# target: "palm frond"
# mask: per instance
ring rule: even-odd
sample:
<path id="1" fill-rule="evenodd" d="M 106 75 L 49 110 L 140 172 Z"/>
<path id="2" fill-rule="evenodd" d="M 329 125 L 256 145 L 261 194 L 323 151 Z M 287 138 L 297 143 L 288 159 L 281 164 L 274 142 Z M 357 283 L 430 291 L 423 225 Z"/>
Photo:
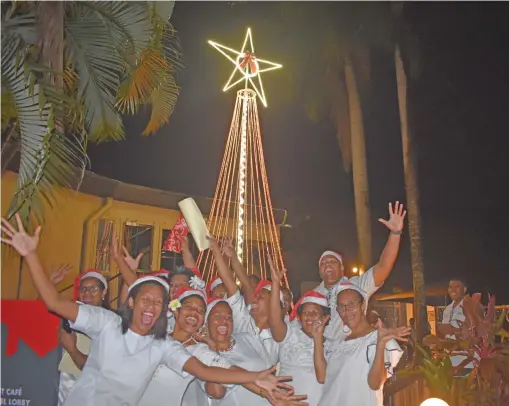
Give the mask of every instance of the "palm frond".
<path id="1" fill-rule="evenodd" d="M 62 186 L 67 187 L 75 183 L 74 167 L 83 168 L 88 163 L 82 141 L 70 138 L 58 133 L 54 127 L 54 106 L 48 102 L 40 103 L 40 86 L 36 83 L 26 81 L 23 61 L 17 57 L 17 53 L 20 39 L 11 37 L 9 42 L 2 39 L 2 88 L 11 94 L 17 111 L 21 137 L 20 154 L 20 163 L 17 188 L 8 214 L 11 218 L 17 211 L 26 222 L 32 216 L 39 222 L 43 222 L 45 202 L 51 205 L 55 200 L 55 186 Z M 33 73 L 28 75 L 33 78 Z"/>
<path id="2" fill-rule="evenodd" d="M 35 14 L 32 12 L 21 14 L 17 14 L 13 5 L 5 13 L 2 19 L 1 29 L 2 35 L 12 35 L 20 37 L 25 44 L 35 45 L 37 41 L 36 26 L 36 21 Z"/>
<path id="3" fill-rule="evenodd" d="M 159 88 L 152 92 L 150 104 L 151 104 L 152 108 L 150 120 L 142 134 L 145 135 L 155 134 L 161 127 L 168 123 L 171 116 L 175 108 L 179 91 L 173 76 L 167 71 Z"/>
<path id="4" fill-rule="evenodd" d="M 102 20 L 106 27 L 109 31 L 117 50 L 124 50 L 129 54 L 134 55 L 136 59 L 144 49 L 148 46 L 152 32 L 150 24 L 149 6 L 144 2 L 114 1 L 88 1 L 86 2 L 81 2 L 80 6 L 96 14 L 97 17 Z"/>
<path id="5" fill-rule="evenodd" d="M 119 79 L 123 65 L 122 60 L 116 51 L 112 41 L 110 32 L 105 24 L 89 9 L 83 8 L 79 14 L 68 16 L 65 22 L 65 32 L 68 48 L 72 62 L 78 74 L 78 98 L 83 101 L 85 109 L 85 125 L 88 132 L 89 140 L 98 142 L 123 139 L 124 133 L 122 120 L 115 108 L 115 97 L 119 84 Z"/>
<path id="6" fill-rule="evenodd" d="M 164 22 L 168 22 L 172 15 L 174 10 L 175 2 L 174 0 L 168 1 L 149 1 L 148 3 L 154 13 Z"/>
<path id="7" fill-rule="evenodd" d="M 136 67 L 128 73 L 126 77 L 120 85 L 117 97 L 117 106 L 123 114 L 127 113 L 131 114 L 135 114 L 138 110 L 140 106 L 149 102 L 151 97 L 152 92 L 159 88 L 162 80 L 166 72 L 170 71 L 171 67 L 163 56 L 159 51 L 150 48 L 143 51 Z"/>

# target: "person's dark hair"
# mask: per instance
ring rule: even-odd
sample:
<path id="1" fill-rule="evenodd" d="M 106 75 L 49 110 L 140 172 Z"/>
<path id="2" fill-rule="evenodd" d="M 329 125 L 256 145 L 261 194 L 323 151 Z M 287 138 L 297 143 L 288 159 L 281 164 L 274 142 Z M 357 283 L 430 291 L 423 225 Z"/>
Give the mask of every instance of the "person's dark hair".
<path id="1" fill-rule="evenodd" d="M 465 278 L 465 277 L 457 275 L 454 276 L 449 278 L 449 282 L 453 281 L 457 281 L 461 282 L 464 286 L 464 287 L 468 289 L 468 284 Z"/>
<path id="2" fill-rule="evenodd" d="M 258 275 L 254 274 L 249 274 L 251 275 L 248 275 L 249 280 L 254 280 L 258 283 L 260 283 L 261 279 Z"/>
<path id="3" fill-rule="evenodd" d="M 322 308 L 323 316 L 330 316 L 331 312 L 330 308 L 329 307 L 325 307 L 320 305 L 321 310 Z M 297 313 L 299 317 L 301 317 L 303 308 L 303 304 L 301 304 L 297 309 Z M 327 326 L 329 324 L 330 320 L 330 317 L 329 319 L 325 325 Z"/>
<path id="4" fill-rule="evenodd" d="M 192 277 L 196 275 L 189 269 L 184 266 L 177 266 L 171 273 L 169 278 L 168 280 L 170 284 L 173 276 L 178 275 L 183 275 L 187 276 L 190 281 Z"/>
<path id="5" fill-rule="evenodd" d="M 361 304 L 364 304 L 365 300 L 362 294 L 356 290 L 354 289 L 346 289 L 340 292 L 339 292 L 336 298 L 336 304 L 340 294 L 346 291 L 352 291 L 356 293 L 356 294 L 359 298 Z"/>
<path id="6" fill-rule="evenodd" d="M 122 334 L 126 333 L 131 325 L 133 318 L 133 310 L 129 305 L 129 298 L 133 298 L 133 301 L 139 293 L 142 287 L 149 284 L 160 287 L 163 291 L 163 301 L 162 310 L 158 318 L 152 327 L 149 333 L 154 335 L 154 339 L 165 339 L 167 334 L 167 316 L 166 312 L 168 308 L 169 298 L 169 294 L 161 284 L 157 282 L 149 280 L 133 287 L 129 293 L 127 299 L 119 309 L 118 313 L 122 319 Z"/>

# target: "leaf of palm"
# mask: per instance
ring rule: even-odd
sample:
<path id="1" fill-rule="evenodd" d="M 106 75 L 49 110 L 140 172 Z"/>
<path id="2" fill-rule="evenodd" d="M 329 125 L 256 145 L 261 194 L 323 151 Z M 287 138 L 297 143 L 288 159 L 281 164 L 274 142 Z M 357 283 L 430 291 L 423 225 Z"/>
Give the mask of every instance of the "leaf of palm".
<path id="1" fill-rule="evenodd" d="M 172 74 L 167 72 L 163 76 L 163 80 L 160 86 L 152 92 L 150 103 L 152 107 L 151 117 L 142 135 L 148 135 L 153 134 L 159 130 L 163 126 L 168 123 L 171 116 L 175 108 L 179 91 L 179 89 Z"/>
<path id="2" fill-rule="evenodd" d="M 151 49 L 145 49 L 141 54 L 137 66 L 132 70 L 128 74 L 124 81 L 120 84 L 117 96 L 117 102 L 116 106 L 123 113 L 135 114 L 140 106 L 149 102 L 153 91 L 159 87 L 161 83 L 161 72 L 170 71 L 171 67 L 167 62 L 164 57 L 159 51 Z"/>
<path id="3" fill-rule="evenodd" d="M 110 32 L 106 26 L 89 10 L 83 9 L 81 15 L 69 16 L 65 22 L 65 32 L 68 49 L 72 62 L 78 74 L 78 98 L 82 100 L 85 107 L 85 124 L 91 141 L 99 142 L 122 139 L 124 135 L 123 124 L 120 116 L 114 107 L 114 95 L 117 91 L 119 84 L 119 78 L 124 66 L 124 62 L 116 52 Z"/>
<path id="4" fill-rule="evenodd" d="M 87 163 L 85 151 L 80 140 L 69 138 L 57 133 L 54 128 L 53 105 L 47 102 L 39 104 L 40 89 L 39 85 L 27 83 L 22 60 L 18 61 L 16 56 L 19 49 L 20 39 L 11 37 L 7 39 L 2 37 L 2 85 L 12 96 L 18 116 L 20 131 L 21 147 L 17 189 L 7 217 L 12 217 L 17 211 L 26 222 L 31 214 L 41 223 L 43 219 L 45 200 L 50 206 L 55 199 L 55 185 L 70 186 L 75 178 L 71 167 L 82 167 Z"/>

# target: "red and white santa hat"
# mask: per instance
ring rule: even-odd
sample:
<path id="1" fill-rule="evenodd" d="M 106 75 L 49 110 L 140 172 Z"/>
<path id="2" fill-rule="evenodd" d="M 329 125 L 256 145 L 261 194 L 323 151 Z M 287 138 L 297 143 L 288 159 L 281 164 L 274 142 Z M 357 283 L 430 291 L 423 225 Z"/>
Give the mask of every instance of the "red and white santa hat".
<path id="1" fill-rule="evenodd" d="M 182 287 L 176 292 L 175 297 L 169 304 L 169 308 L 173 311 L 181 307 L 181 302 L 185 299 L 191 296 L 197 296 L 203 299 L 204 302 L 207 303 L 207 297 L 204 291 L 200 289 L 192 288 L 184 286 Z"/>
<path id="2" fill-rule="evenodd" d="M 145 282 L 147 282 L 151 281 L 156 282 L 162 285 L 167 292 L 169 293 L 169 285 L 165 280 L 160 277 L 151 275 L 146 275 L 148 276 L 143 276 L 139 277 L 136 281 L 131 284 L 128 289 L 128 293 L 130 293 L 133 288 Z"/>
<path id="3" fill-rule="evenodd" d="M 304 305 L 306 303 L 314 303 L 319 305 L 323 307 L 328 307 L 328 302 L 326 297 L 318 292 L 311 290 L 304 294 L 299 300 L 294 307 L 290 316 L 290 320 L 294 320 L 296 317 L 300 306 Z"/>
<path id="4" fill-rule="evenodd" d="M 216 297 L 212 297 L 208 299 L 206 314 L 205 316 L 205 320 L 207 320 L 210 313 L 215 306 L 220 303 L 225 303 L 229 305 L 228 301 L 225 299 Z"/>
<path id="5" fill-rule="evenodd" d="M 161 270 L 152 273 L 149 275 L 153 276 L 165 278 L 167 280 L 169 279 L 171 275 L 170 271 L 169 271 L 165 269 L 159 269 Z"/>
<path id="6" fill-rule="evenodd" d="M 340 254 L 334 251 L 330 250 L 325 250 L 320 257 L 318 262 L 320 264 L 323 258 L 327 256 L 330 256 L 335 257 L 343 266 L 343 256 Z"/>
<path id="7" fill-rule="evenodd" d="M 271 282 L 265 279 L 262 279 L 258 284 L 256 288 L 255 287 L 254 296 L 255 296 L 260 293 L 261 289 L 265 289 L 271 292 L 272 290 L 272 286 Z M 281 291 L 279 293 L 281 303 L 284 304 L 284 297 Z"/>
<path id="8" fill-rule="evenodd" d="M 369 295 L 361 288 L 352 282 L 346 281 L 337 284 L 334 288 L 334 295 L 337 300 L 337 296 L 343 291 L 348 290 L 352 290 L 356 291 L 363 297 L 364 301 L 363 308 L 364 306 L 364 311 L 366 314 L 369 299 Z"/>
<path id="9" fill-rule="evenodd" d="M 100 272 L 100 271 L 93 269 L 88 269 L 88 270 L 81 274 L 80 274 L 76 277 L 74 281 L 73 288 L 74 299 L 77 300 L 79 296 L 79 291 L 81 282 L 85 279 L 88 278 L 94 278 L 99 280 L 103 285 L 106 291 L 108 287 L 108 284 L 106 279 Z"/>
<path id="10" fill-rule="evenodd" d="M 207 293 L 210 298 L 212 295 L 212 290 L 216 287 L 223 283 L 222 279 L 218 276 L 215 276 L 208 284 L 207 289 Z"/>

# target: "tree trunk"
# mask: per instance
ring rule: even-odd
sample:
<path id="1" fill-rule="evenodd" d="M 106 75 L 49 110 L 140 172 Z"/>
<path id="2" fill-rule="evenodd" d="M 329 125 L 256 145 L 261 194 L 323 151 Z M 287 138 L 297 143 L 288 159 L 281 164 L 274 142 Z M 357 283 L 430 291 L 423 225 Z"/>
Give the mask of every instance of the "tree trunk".
<path id="1" fill-rule="evenodd" d="M 359 266 L 365 269 L 372 265 L 371 250 L 371 224 L 369 198 L 369 185 L 366 154 L 366 148 L 362 112 L 359 91 L 353 67 L 351 61 L 347 59 L 345 65 L 345 74 L 350 114 L 351 145 L 352 151 L 352 162 L 356 217 L 357 230 L 359 250 Z"/>
<path id="2" fill-rule="evenodd" d="M 420 342 L 423 336 L 428 329 L 425 286 L 424 275 L 424 267 L 421 240 L 421 226 L 419 206 L 419 194 L 415 159 L 411 134 L 408 123 L 407 110 L 407 82 L 400 50 L 398 45 L 396 45 L 395 52 L 395 61 L 400 118 L 402 141 L 404 171 L 407 205 L 409 232 L 410 236 L 412 269 L 414 293 L 414 314 L 417 340 Z"/>

